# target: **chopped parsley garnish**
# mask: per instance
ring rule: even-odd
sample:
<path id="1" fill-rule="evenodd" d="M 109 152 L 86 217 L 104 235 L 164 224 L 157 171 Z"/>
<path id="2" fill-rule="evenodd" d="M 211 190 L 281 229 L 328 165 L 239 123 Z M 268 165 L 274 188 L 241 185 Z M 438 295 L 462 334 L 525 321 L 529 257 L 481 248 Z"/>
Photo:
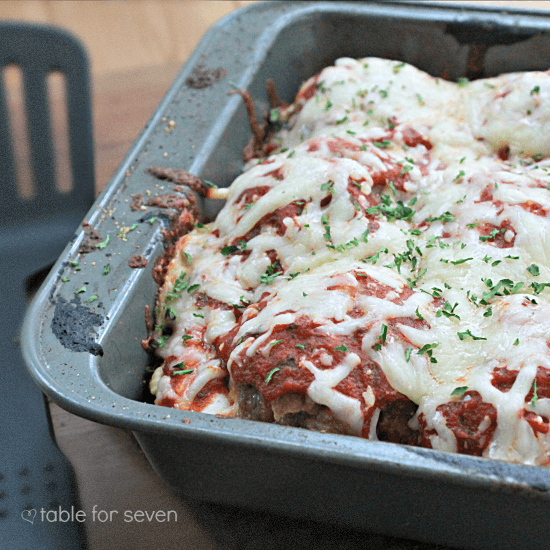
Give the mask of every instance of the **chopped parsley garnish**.
<path id="1" fill-rule="evenodd" d="M 84 286 L 82 287 L 76 291 L 75 292 L 76 295 L 78 295 L 78 294 L 86 292 L 86 286 Z"/>
<path id="2" fill-rule="evenodd" d="M 350 350 L 344 345 L 342 345 L 335 348 L 333 349 L 336 351 L 347 352 Z"/>
<path id="3" fill-rule="evenodd" d="M 328 182 L 321 185 L 321 190 L 324 191 L 328 191 L 333 194 L 335 193 L 334 186 L 334 181 L 330 180 Z"/>
<path id="4" fill-rule="evenodd" d="M 450 261 L 451 264 L 456 265 L 462 264 L 471 260 L 473 260 L 473 257 L 468 258 L 462 259 L 461 259 L 453 261 Z"/>
<path id="5" fill-rule="evenodd" d="M 430 217 L 426 218 L 425 222 L 432 222 L 437 221 L 450 222 L 455 221 L 456 217 L 449 212 L 447 210 L 445 213 L 439 216 L 435 217 Z"/>
<path id="6" fill-rule="evenodd" d="M 386 248 L 381 248 L 377 253 L 371 256 L 364 259 L 365 262 L 372 262 L 373 265 L 375 265 L 379 259 L 380 254 L 383 253 L 388 253 L 388 249 Z"/>
<path id="7" fill-rule="evenodd" d="M 539 267 L 535 264 L 531 264 L 527 269 L 527 270 L 530 274 L 534 276 L 538 276 L 540 275 L 540 271 Z"/>
<path id="8" fill-rule="evenodd" d="M 531 401 L 531 405 L 534 407 L 535 407 L 538 399 L 537 390 L 537 383 L 536 378 L 535 378 L 532 385 L 533 389 L 533 397 Z"/>
<path id="9" fill-rule="evenodd" d="M 393 70 L 394 74 L 397 74 L 401 68 L 405 66 L 405 62 L 401 62 L 395 65 L 394 64 Z"/>
<path id="10" fill-rule="evenodd" d="M 458 302 L 453 305 L 455 306 L 451 306 L 450 302 L 446 301 L 443 305 L 443 308 L 438 310 L 436 314 L 436 318 L 437 317 L 445 316 L 449 318 L 453 317 L 459 319 L 457 320 L 461 320 L 459 316 L 453 312 L 455 311 L 455 310 L 458 305 Z"/>
<path id="11" fill-rule="evenodd" d="M 427 272 L 427 268 L 424 268 L 420 270 L 420 271 L 415 277 L 411 278 L 407 278 L 409 288 L 412 289 L 415 287 L 419 279 Z"/>
<path id="12" fill-rule="evenodd" d="M 270 345 L 273 346 L 277 345 L 278 344 L 284 342 L 282 341 L 284 340 L 281 339 L 277 340 L 270 342 Z"/>
<path id="13" fill-rule="evenodd" d="M 171 306 L 167 306 L 169 307 L 166 307 L 166 315 L 169 319 L 174 320 L 178 319 L 177 318 L 177 314 L 176 313 Z"/>
<path id="14" fill-rule="evenodd" d="M 460 170 L 456 177 L 453 180 L 453 182 L 455 182 L 462 178 L 465 174 L 465 171 L 461 170 Z"/>
<path id="15" fill-rule="evenodd" d="M 546 287 L 550 287 L 550 283 L 540 283 L 534 282 L 532 283 L 531 283 L 530 287 L 533 288 L 535 295 L 539 295 L 544 289 Z"/>
<path id="16" fill-rule="evenodd" d="M 468 390 L 468 386 L 462 386 L 456 388 L 451 392 L 451 396 L 460 395 L 460 396 L 464 395 L 467 390 Z"/>
<path id="17" fill-rule="evenodd" d="M 467 83 L 468 85 L 469 80 L 470 79 L 463 77 L 459 77 L 457 83 L 459 87 L 464 87 Z"/>
<path id="18" fill-rule="evenodd" d="M 491 239 L 494 239 L 499 232 L 500 231 L 496 228 L 495 228 L 487 235 L 483 235 L 479 237 L 479 240 L 482 242 L 486 242 Z"/>
<path id="19" fill-rule="evenodd" d="M 412 171 L 414 167 L 411 165 L 405 165 L 402 170 L 400 174 L 398 175 L 401 176 L 405 175 L 409 172 Z"/>
<path id="20" fill-rule="evenodd" d="M 530 95 L 539 94 L 540 90 L 540 88 L 537 84 L 530 92 Z"/>
<path id="21" fill-rule="evenodd" d="M 338 125 L 343 123 L 347 121 L 349 117 L 345 116 L 341 119 L 336 121 L 337 126 Z"/>
<path id="22" fill-rule="evenodd" d="M 85 301 L 89 302 L 92 302 L 98 299 L 98 296 L 96 295 L 94 295 L 92 296 Z"/>
<path id="23" fill-rule="evenodd" d="M 376 147 L 384 149 L 389 147 L 393 143 L 389 140 L 385 139 L 380 142 L 378 141 L 374 141 L 373 144 Z"/>
<path id="24" fill-rule="evenodd" d="M 482 298 L 486 306 L 488 301 L 497 296 L 503 295 L 499 293 L 501 288 L 504 288 L 503 293 L 506 295 L 515 294 L 518 290 L 522 288 L 524 284 L 523 282 L 519 282 L 515 284 L 512 280 L 508 279 L 501 279 L 494 287 L 491 279 L 482 279 L 485 283 L 488 288 L 489 286 L 489 291 L 483 293 Z"/>
<path id="25" fill-rule="evenodd" d="M 283 273 L 283 271 L 279 271 L 275 272 L 272 265 L 268 265 L 266 272 L 260 276 L 260 281 L 263 283 L 268 284 L 272 282 L 275 278 Z"/>
<path id="26" fill-rule="evenodd" d="M 187 288 L 187 292 L 190 293 L 199 288 L 200 286 L 200 284 L 193 284 Z"/>
<path id="27" fill-rule="evenodd" d="M 107 235 L 107 238 L 102 242 L 97 245 L 97 248 L 102 249 L 108 244 L 110 237 L 111 236 Z"/>
<path id="28" fill-rule="evenodd" d="M 382 328 L 381 333 L 378 337 L 380 341 L 380 343 L 376 343 L 374 347 L 375 351 L 380 351 L 381 349 L 381 344 L 382 344 L 386 343 L 387 331 L 388 328 L 386 324 L 382 324 Z"/>
<path id="29" fill-rule="evenodd" d="M 172 371 L 172 375 L 174 376 L 179 375 L 187 375 L 193 373 L 193 369 L 184 369 L 182 370 L 176 370 Z M 183 363 L 178 364 L 180 365 L 175 365 L 177 366 L 182 365 L 183 367 Z"/>
<path id="30" fill-rule="evenodd" d="M 415 212 L 412 208 L 404 205 L 402 201 L 397 201 L 396 205 L 392 205 L 392 198 L 388 195 L 381 195 L 381 203 L 375 206 L 366 209 L 366 213 L 372 215 L 379 213 L 385 215 L 388 221 L 401 220 L 410 220 L 414 216 Z"/>
<path id="31" fill-rule="evenodd" d="M 266 377 L 265 382 L 267 384 L 270 382 L 273 377 L 274 374 L 280 370 L 280 368 L 276 367 L 269 372 Z"/>
<path id="32" fill-rule="evenodd" d="M 518 340 L 517 338 L 513 344 L 514 346 L 518 346 L 520 342 L 519 337 Z"/>
<path id="33" fill-rule="evenodd" d="M 305 349 L 305 346 L 302 344 L 297 344 L 294 346 L 303 350 Z"/>
<path id="34" fill-rule="evenodd" d="M 428 358 L 429 358 L 431 363 L 437 363 L 437 359 L 433 357 L 433 349 L 434 349 L 440 344 L 438 343 L 433 343 L 431 344 L 427 344 L 418 350 L 417 354 L 420 355 L 426 354 Z"/>
<path id="35" fill-rule="evenodd" d="M 163 347 L 165 346 L 168 339 L 168 336 L 166 335 L 162 335 L 164 336 L 158 336 L 160 337 L 156 338 L 156 346 L 159 347 Z"/>
<path id="36" fill-rule="evenodd" d="M 458 337 L 461 341 L 466 339 L 466 338 L 470 337 L 474 340 L 487 340 L 487 338 L 476 336 L 468 329 L 469 330 L 467 330 L 463 332 L 457 332 Z"/>
<path id="37" fill-rule="evenodd" d="M 411 347 L 407 348 L 405 356 L 406 358 L 406 359 L 407 364 L 410 360 L 411 354 L 413 350 L 413 348 L 409 348 Z"/>
<path id="38" fill-rule="evenodd" d="M 193 336 L 187 334 L 183 334 L 185 335 L 182 335 L 182 339 L 184 346 L 188 346 L 187 341 L 193 339 Z"/>

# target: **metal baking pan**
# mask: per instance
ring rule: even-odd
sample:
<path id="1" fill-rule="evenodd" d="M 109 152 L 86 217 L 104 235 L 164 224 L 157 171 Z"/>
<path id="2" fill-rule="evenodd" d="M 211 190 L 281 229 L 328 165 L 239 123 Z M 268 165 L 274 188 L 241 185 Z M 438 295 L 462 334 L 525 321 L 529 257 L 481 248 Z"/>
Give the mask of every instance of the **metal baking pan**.
<path id="1" fill-rule="evenodd" d="M 145 336 L 144 307 L 154 302 L 153 262 L 163 251 L 162 229 L 167 227 L 166 209 L 150 206 L 140 209 L 137 194 L 148 197 L 173 192 L 172 184 L 157 180 L 144 171 L 152 165 L 185 169 L 220 186 L 228 186 L 243 168 L 243 151 L 251 135 L 242 98 L 228 93 L 236 87 L 248 89 L 259 112 L 268 108 L 265 80 L 272 77 L 281 98 L 291 101 L 301 82 L 339 57 L 379 56 L 408 62 L 435 76 L 473 78 L 520 70 L 546 70 L 550 65 L 550 17 L 539 12 L 411 3 L 309 3 L 263 2 L 246 7 L 221 21 L 206 34 L 87 217 L 88 228 L 76 234 L 40 290 L 25 321 L 22 347 L 32 375 L 42 390 L 66 410 L 95 421 L 132 430 L 156 471 L 177 492 L 198 499 L 279 512 L 396 536 L 466 548 L 514 549 L 547 547 L 550 534 L 550 470 L 538 468 L 256 422 L 223 418 L 159 407 L 143 402 L 147 358 L 139 343 Z M 213 201 L 202 203 L 204 217 L 211 220 L 220 206 Z M 147 268 L 131 268 L 128 260 L 138 253 L 147 259 Z"/>

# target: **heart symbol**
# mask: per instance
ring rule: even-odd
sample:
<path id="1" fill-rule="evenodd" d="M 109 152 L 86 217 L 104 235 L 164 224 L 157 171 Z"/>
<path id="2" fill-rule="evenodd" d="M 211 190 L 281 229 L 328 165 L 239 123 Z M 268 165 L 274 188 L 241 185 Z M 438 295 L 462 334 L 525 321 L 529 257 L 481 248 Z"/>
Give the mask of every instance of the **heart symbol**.
<path id="1" fill-rule="evenodd" d="M 23 520 L 27 521 L 33 524 L 37 513 L 36 509 L 33 509 L 29 510 L 24 510 L 21 515 Z"/>

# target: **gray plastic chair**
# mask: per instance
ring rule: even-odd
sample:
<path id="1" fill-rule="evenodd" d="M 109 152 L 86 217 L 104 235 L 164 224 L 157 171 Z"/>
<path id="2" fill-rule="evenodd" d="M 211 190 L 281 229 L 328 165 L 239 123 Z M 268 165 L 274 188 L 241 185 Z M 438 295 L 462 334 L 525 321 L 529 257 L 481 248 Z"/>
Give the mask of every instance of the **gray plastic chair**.
<path id="1" fill-rule="evenodd" d="M 0 246 L 1 303 L 0 338 L 2 345 L 0 359 L 0 548 L 54 550 L 86 547 L 83 524 L 76 521 L 60 521 L 59 510 L 79 509 L 74 473 L 55 443 L 48 408 L 44 397 L 26 370 L 18 343 L 19 332 L 26 309 L 25 283 L 33 274 L 52 265 L 74 234 L 94 200 L 93 144 L 87 56 L 81 44 L 67 32 L 51 27 L 14 23 L 0 23 L 0 70 L 14 63 L 22 72 L 30 155 L 28 160 L 34 174 L 36 192 L 31 200 L 26 200 L 19 195 L 16 184 L 16 174 L 5 88 L 0 80 Z M 73 187 L 69 193 L 62 193 L 56 190 L 54 153 L 46 79 L 53 70 L 64 74 Z"/>

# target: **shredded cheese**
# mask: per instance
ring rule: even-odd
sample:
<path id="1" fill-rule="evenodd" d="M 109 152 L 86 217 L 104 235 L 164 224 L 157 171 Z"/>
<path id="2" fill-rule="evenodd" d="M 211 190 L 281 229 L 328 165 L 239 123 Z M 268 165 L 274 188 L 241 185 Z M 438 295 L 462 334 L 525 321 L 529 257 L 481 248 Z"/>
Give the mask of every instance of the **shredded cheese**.
<path id="1" fill-rule="evenodd" d="M 376 439 L 400 431 L 397 441 L 535 465 L 550 465 L 550 108 L 550 76 L 547 72 L 516 73 L 460 85 L 434 78 L 409 65 L 375 58 L 342 58 L 304 85 L 294 104 L 279 111 L 282 127 L 273 139 L 274 153 L 259 162 L 253 161 L 228 189 L 226 204 L 215 221 L 180 238 L 157 303 L 157 354 L 165 361 L 154 374 L 150 386 L 158 404 L 238 417 L 251 402 L 240 399 L 239 388 L 253 387 L 269 418 L 285 423 L 328 413 L 330 430 Z M 173 366 L 182 363 L 193 373 L 173 376 Z"/>

